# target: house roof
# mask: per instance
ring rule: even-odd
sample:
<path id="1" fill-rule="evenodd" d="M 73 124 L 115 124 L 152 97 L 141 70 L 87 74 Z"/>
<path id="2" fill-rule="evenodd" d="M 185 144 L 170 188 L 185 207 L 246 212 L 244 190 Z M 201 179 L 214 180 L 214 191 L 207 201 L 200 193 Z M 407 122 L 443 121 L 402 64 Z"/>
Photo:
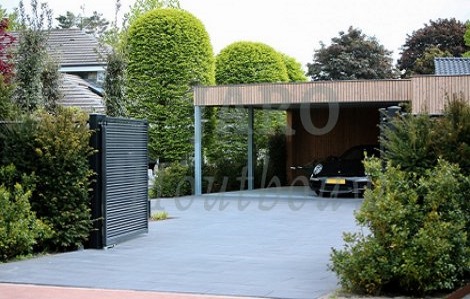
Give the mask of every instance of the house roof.
<path id="1" fill-rule="evenodd" d="M 94 90 L 94 87 L 86 81 L 82 79 L 78 76 L 69 74 L 62 74 L 61 86 L 62 98 L 58 101 L 60 105 L 67 107 L 78 107 L 85 111 L 89 113 L 105 113 L 105 106 L 102 97 L 97 94 Z"/>
<path id="2" fill-rule="evenodd" d="M 435 69 L 435 75 L 470 75 L 470 58 L 456 57 L 434 57 Z"/>
<path id="3" fill-rule="evenodd" d="M 52 29 L 49 34 L 47 42 L 47 46 L 48 52 L 53 58 L 57 60 L 62 70 L 63 69 L 69 69 L 75 67 L 83 68 L 90 67 L 104 67 L 106 63 L 105 59 L 106 49 L 102 47 L 94 37 L 78 29 Z M 14 47 L 18 42 L 19 32 L 10 32 L 16 39 L 12 47 Z"/>
<path id="4" fill-rule="evenodd" d="M 87 34 L 79 29 L 52 29 L 50 32 L 47 44 L 49 48 L 49 53 L 60 62 L 61 67 L 80 66 L 101 66 L 105 65 L 105 51 L 94 37 Z"/>

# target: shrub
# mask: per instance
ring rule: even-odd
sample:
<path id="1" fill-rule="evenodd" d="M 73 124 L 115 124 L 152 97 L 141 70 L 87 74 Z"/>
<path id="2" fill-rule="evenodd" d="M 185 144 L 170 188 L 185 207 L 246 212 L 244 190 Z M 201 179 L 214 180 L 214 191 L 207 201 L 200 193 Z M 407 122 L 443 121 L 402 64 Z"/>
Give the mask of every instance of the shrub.
<path id="1" fill-rule="evenodd" d="M 192 182 L 190 177 L 188 176 L 189 168 L 188 166 L 184 166 L 180 164 L 175 162 L 161 170 L 157 171 L 154 183 L 150 192 L 152 197 L 171 197 L 187 195 L 191 194 L 192 190 Z"/>
<path id="2" fill-rule="evenodd" d="M 89 189 L 92 172 L 89 165 L 89 157 L 93 151 L 89 144 L 91 133 L 87 125 L 88 116 L 84 113 L 74 109 L 59 108 L 56 115 L 46 114 L 42 115 L 35 141 L 36 146 L 35 155 L 37 165 L 34 170 L 37 176 L 36 189 L 31 200 L 33 208 L 41 219 L 53 228 L 53 234 L 50 240 L 44 244 L 48 248 L 55 250 L 64 250 L 78 248 L 85 242 L 89 235 L 92 223 L 89 201 Z"/>
<path id="3" fill-rule="evenodd" d="M 339 277 L 341 285 L 347 290 L 361 293 L 376 294 L 398 289 L 419 296 L 437 291 L 452 289 L 461 285 L 465 274 L 470 268 L 470 249 L 467 245 L 466 215 L 462 208 L 463 197 L 468 186 L 468 178 L 462 175 L 459 168 L 443 160 L 439 160 L 436 166 L 428 170 L 419 178 L 415 173 L 405 171 L 388 163 L 383 174 L 380 160 L 372 159 L 366 163 L 366 171 L 372 175 L 375 189 L 366 191 L 364 202 L 356 216 L 357 223 L 365 228 L 361 233 L 348 233 L 344 235 L 345 249 L 333 249 L 331 256 L 331 268 Z"/>
<path id="4" fill-rule="evenodd" d="M 38 247 L 54 251 L 74 249 L 80 246 L 88 238 L 91 227 L 91 216 L 89 202 L 89 186 L 92 173 L 88 159 L 93 149 L 89 146 L 90 134 L 87 124 L 88 115 L 77 110 L 58 107 L 56 115 L 40 112 L 19 122 L 3 125 L 0 137 L 2 160 L 3 165 L 14 164 L 18 172 L 15 177 L 19 177 L 21 173 L 35 174 L 34 179 L 35 188 L 30 199 L 32 209 L 42 221 L 52 228 L 50 238 L 39 243 Z"/>
<path id="5" fill-rule="evenodd" d="M 16 175 L 16 170 L 14 166 L 9 166 L 0 168 L 1 181 L 0 188 L 0 263 L 16 257 L 29 254 L 33 252 L 33 247 L 39 242 L 48 236 L 50 232 L 50 228 L 40 220 L 37 219 L 35 214 L 31 209 L 29 201 L 33 190 L 24 187 L 18 182 L 13 185 L 11 184 Z M 30 178 L 24 176 L 24 180 L 28 181 Z"/>
<path id="6" fill-rule="evenodd" d="M 407 115 L 399 116 L 392 121 L 392 128 L 384 128 L 384 137 L 381 141 L 385 149 L 382 157 L 396 166 L 400 166 L 402 170 L 415 172 L 419 174 L 423 173 L 426 169 L 432 168 L 437 162 L 438 152 L 435 133 L 436 127 L 436 121 L 432 119 L 427 115 L 420 115 L 416 116 L 408 114 Z"/>
<path id="7" fill-rule="evenodd" d="M 465 175 L 470 175 L 470 104 L 461 97 L 454 94 L 452 97 L 447 100 L 444 111 L 444 115 L 442 119 L 440 119 L 436 129 L 435 140 L 439 151 L 439 155 L 451 162 L 458 163 Z"/>

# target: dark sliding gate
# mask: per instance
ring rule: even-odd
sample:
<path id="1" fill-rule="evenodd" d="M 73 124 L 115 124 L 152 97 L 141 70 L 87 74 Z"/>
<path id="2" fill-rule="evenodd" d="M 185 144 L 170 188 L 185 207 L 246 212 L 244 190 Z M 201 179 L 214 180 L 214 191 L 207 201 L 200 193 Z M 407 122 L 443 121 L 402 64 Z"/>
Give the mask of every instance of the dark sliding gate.
<path id="1" fill-rule="evenodd" d="M 92 216 L 95 221 L 89 244 L 90 248 L 100 248 L 109 247 L 148 231 L 148 154 L 147 150 L 148 130 L 148 125 L 146 121 L 111 117 L 105 115 L 91 114 L 89 122 L 90 126 L 94 133 L 90 144 L 98 151 L 90 160 L 93 169 L 96 173 L 96 181 L 93 186 L 92 207 Z"/>

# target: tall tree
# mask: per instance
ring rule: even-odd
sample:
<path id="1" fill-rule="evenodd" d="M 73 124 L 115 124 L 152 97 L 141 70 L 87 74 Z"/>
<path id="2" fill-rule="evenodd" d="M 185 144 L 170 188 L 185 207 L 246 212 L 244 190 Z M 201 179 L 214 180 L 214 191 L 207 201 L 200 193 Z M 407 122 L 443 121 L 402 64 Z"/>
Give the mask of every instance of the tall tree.
<path id="1" fill-rule="evenodd" d="M 125 97 L 125 72 L 126 64 L 125 59 L 120 51 L 113 49 L 113 51 L 107 55 L 107 59 L 106 74 L 103 87 L 104 89 L 104 99 L 106 107 L 106 114 L 110 116 L 121 117 L 127 116 L 126 102 Z"/>
<path id="2" fill-rule="evenodd" d="M 47 3 L 42 3 L 39 8 L 36 0 L 31 0 L 31 15 L 27 15 L 22 0 L 19 4 L 20 19 L 22 29 L 19 35 L 19 42 L 15 58 L 16 62 L 16 69 L 15 80 L 16 86 L 14 100 L 23 111 L 30 112 L 40 107 L 44 107 L 45 101 L 43 90 L 43 73 L 47 59 L 46 45 L 48 36 L 52 21 L 52 12 L 47 5 Z"/>
<path id="3" fill-rule="evenodd" d="M 437 47 L 440 51 L 449 53 L 455 57 L 461 57 L 466 51 L 470 50 L 470 47 L 465 45 L 464 37 L 466 29 L 465 24 L 453 18 L 447 19 L 430 20 L 429 24 L 425 24 L 424 27 L 414 31 L 411 35 L 407 35 L 406 41 L 402 48 L 401 56 L 398 61 L 397 65 L 404 77 L 408 77 L 414 74 L 431 74 L 435 71 L 432 69 L 427 69 L 423 70 L 420 66 L 416 64 L 417 60 L 422 58 L 426 55 L 426 51 L 433 47 Z"/>
<path id="4" fill-rule="evenodd" d="M 349 27 L 348 32 L 340 31 L 338 37 L 331 38 L 331 44 L 327 47 L 322 41 L 320 44 L 321 48 L 315 51 L 312 63 L 307 64 L 308 70 L 307 75 L 314 80 L 343 80 L 366 79 L 377 79 L 394 78 L 394 73 L 392 63 L 391 52 L 381 45 L 375 37 L 366 36 L 360 29 Z"/>

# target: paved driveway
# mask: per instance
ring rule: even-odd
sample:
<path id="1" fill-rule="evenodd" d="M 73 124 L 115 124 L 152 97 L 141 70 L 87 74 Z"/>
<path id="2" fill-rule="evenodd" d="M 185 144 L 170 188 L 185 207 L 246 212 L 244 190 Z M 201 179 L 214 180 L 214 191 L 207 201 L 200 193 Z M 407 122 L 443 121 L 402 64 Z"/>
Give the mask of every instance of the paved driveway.
<path id="1" fill-rule="evenodd" d="M 37 284 L 94 288 L 138 290 L 277 298 L 317 298 L 338 288 L 335 275 L 327 269 L 331 247 L 342 247 L 342 231 L 356 231 L 353 213 L 361 204 L 361 199 L 321 199 L 312 196 L 306 188 L 275 188 L 250 192 L 239 192 L 159 200 L 152 203 L 152 210 L 165 209 L 173 219 L 150 223 L 150 233 L 105 250 L 85 250 L 41 257 L 0 265 L 0 282 Z"/>

